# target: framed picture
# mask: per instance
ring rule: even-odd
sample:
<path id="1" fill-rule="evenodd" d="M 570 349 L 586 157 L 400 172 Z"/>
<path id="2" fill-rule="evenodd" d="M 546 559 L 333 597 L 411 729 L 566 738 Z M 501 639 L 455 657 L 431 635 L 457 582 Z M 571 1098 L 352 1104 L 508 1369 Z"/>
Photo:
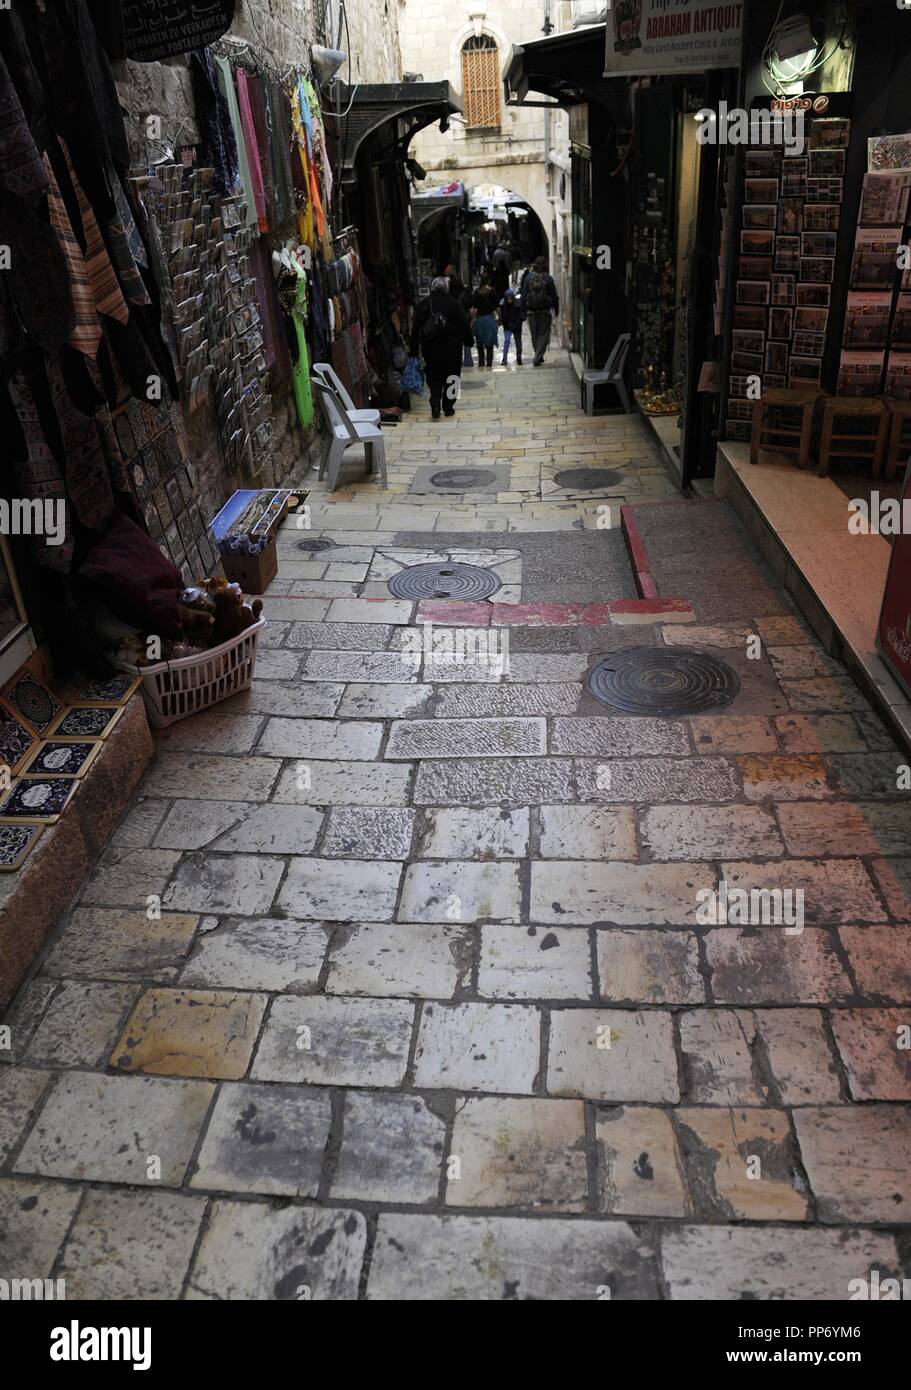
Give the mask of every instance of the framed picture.
<path id="1" fill-rule="evenodd" d="M 770 339 L 790 341 L 792 332 L 792 310 L 787 307 L 774 306 L 769 310 L 769 335 Z"/>
<path id="2" fill-rule="evenodd" d="M 770 285 L 768 281 L 752 281 L 738 280 L 736 290 L 737 303 L 752 305 L 768 305 L 770 296 Z"/>
<path id="3" fill-rule="evenodd" d="M 801 198 L 786 198 L 779 201 L 778 208 L 777 230 L 780 235 L 794 236 L 799 234 L 802 229 L 802 224 L 804 204 Z"/>
<path id="4" fill-rule="evenodd" d="M 745 202 L 765 204 L 777 202 L 779 195 L 779 182 L 777 178 L 769 177 L 747 177 L 744 181 Z"/>
<path id="5" fill-rule="evenodd" d="M 800 248 L 800 238 L 796 236 L 779 236 L 776 241 L 774 260 L 774 268 L 775 272 L 795 274 L 798 268 Z"/>
<path id="6" fill-rule="evenodd" d="M 837 237 L 836 232 L 809 232 L 805 230 L 801 237 L 801 256 L 812 258 L 834 258 L 836 249 Z"/>
<path id="7" fill-rule="evenodd" d="M 803 231 L 821 231 L 837 232 L 840 225 L 840 204 L 834 203 L 805 203 L 803 210 Z"/>
<path id="8" fill-rule="evenodd" d="M 48 733 L 56 739 L 65 738 L 106 738 L 115 726 L 124 712 L 124 706 L 102 705 L 74 705 L 67 708 Z"/>
<path id="9" fill-rule="evenodd" d="M 773 255 L 740 255 L 738 263 L 738 274 L 741 279 L 750 280 L 760 280 L 767 279 L 771 276 L 773 268 Z"/>
<path id="10" fill-rule="evenodd" d="M 818 386 L 820 382 L 822 362 L 820 358 L 800 357 L 793 355 L 790 360 L 789 381 L 794 386 Z"/>
<path id="11" fill-rule="evenodd" d="M 17 712 L 4 703 L 0 703 L 0 765 L 7 767 L 15 774 L 40 742 L 36 731 L 20 718 Z"/>
<path id="12" fill-rule="evenodd" d="M 734 309 L 733 325 L 736 330 L 754 330 L 764 334 L 766 327 L 767 314 L 764 307 L 745 304 L 737 304 Z"/>
<path id="13" fill-rule="evenodd" d="M 798 283 L 796 301 L 798 306 L 811 307 L 822 307 L 829 308 L 831 295 L 831 284 L 804 284 Z"/>
<path id="14" fill-rule="evenodd" d="M 732 334 L 732 347 L 735 353 L 762 353 L 765 345 L 765 336 L 762 331 L 735 329 Z"/>
<path id="15" fill-rule="evenodd" d="M 835 178 L 810 176 L 807 180 L 806 198 L 807 202 L 816 203 L 832 202 L 841 203 L 843 196 L 843 179 L 839 177 Z"/>
<path id="16" fill-rule="evenodd" d="M 786 373 L 788 362 L 788 346 L 785 342 L 771 341 L 766 345 L 765 354 L 765 368 L 767 372 L 782 374 Z"/>
<path id="17" fill-rule="evenodd" d="M 0 821 L 13 820 L 23 820 L 53 823 L 57 821 L 79 785 L 80 778 L 25 778 L 19 777 L 14 780 L 8 793 L 0 797 Z"/>
<path id="18" fill-rule="evenodd" d="M 746 353 L 732 350 L 731 361 L 731 370 L 739 374 L 754 375 L 761 375 L 763 363 L 761 353 Z"/>
<path id="19" fill-rule="evenodd" d="M 820 333 L 800 331 L 795 333 L 793 338 L 792 347 L 794 354 L 803 357 L 821 357 L 825 347 L 825 335 Z"/>
<path id="20" fill-rule="evenodd" d="M 776 204 L 744 204 L 742 211 L 742 230 L 760 230 L 775 231 L 776 227 L 778 209 Z M 742 244 L 740 249 L 744 249 Z"/>
<path id="21" fill-rule="evenodd" d="M 743 228 L 741 232 L 741 244 L 740 248 L 742 256 L 760 256 L 767 257 L 772 255 L 775 245 L 775 235 L 774 230 L 759 230 Z"/>
<path id="22" fill-rule="evenodd" d="M 43 832 L 44 822 L 23 820 L 15 823 L 0 823 L 0 872 L 12 872 L 19 868 L 34 848 Z"/>
<path id="23" fill-rule="evenodd" d="M 797 307 L 794 312 L 794 331 L 805 331 L 824 334 L 827 326 L 828 314 L 828 309 L 804 307 Z"/>
<path id="24" fill-rule="evenodd" d="M 774 274 L 772 278 L 771 295 L 771 304 L 789 306 L 794 304 L 796 279 L 793 275 Z"/>
<path id="25" fill-rule="evenodd" d="M 834 257 L 806 257 L 802 256 L 800 262 L 799 279 L 805 283 L 831 283 L 834 278 Z"/>
<path id="26" fill-rule="evenodd" d="M 30 671 L 26 670 L 17 674 L 2 692 L 2 699 L 13 712 L 41 735 L 47 730 L 62 707 L 60 703 L 47 687 Z"/>
<path id="27" fill-rule="evenodd" d="M 82 777 L 102 750 L 104 744 L 99 740 L 60 739 L 43 741 L 22 770 L 22 777 Z"/>
<path id="28" fill-rule="evenodd" d="M 846 153 L 843 148 L 816 148 L 809 151 L 809 175 L 814 178 L 839 179 L 843 178 L 845 167 Z"/>
<path id="29" fill-rule="evenodd" d="M 774 147 L 763 146 L 759 147 L 746 148 L 744 162 L 745 174 L 747 178 L 760 178 L 777 179 L 782 156 L 780 148 Z"/>

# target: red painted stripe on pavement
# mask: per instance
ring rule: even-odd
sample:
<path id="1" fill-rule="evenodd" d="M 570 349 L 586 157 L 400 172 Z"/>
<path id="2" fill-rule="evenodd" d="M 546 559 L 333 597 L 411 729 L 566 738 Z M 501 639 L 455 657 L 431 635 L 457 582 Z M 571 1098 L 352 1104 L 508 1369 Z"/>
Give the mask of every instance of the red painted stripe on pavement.
<path id="1" fill-rule="evenodd" d="M 635 519 L 633 507 L 625 503 L 621 508 L 621 526 L 629 553 L 637 588 L 643 599 L 658 598 L 658 590 L 651 573 L 646 548 Z"/>

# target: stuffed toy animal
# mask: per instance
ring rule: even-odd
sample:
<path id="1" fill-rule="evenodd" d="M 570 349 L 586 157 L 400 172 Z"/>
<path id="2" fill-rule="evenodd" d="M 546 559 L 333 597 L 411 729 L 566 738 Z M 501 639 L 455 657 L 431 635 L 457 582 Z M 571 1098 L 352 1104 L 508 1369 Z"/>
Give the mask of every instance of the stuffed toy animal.
<path id="1" fill-rule="evenodd" d="M 216 606 L 213 598 L 203 586 L 193 586 L 183 590 L 181 594 L 178 609 L 182 625 L 184 640 L 192 648 L 205 649 L 212 645 Z"/>
<path id="2" fill-rule="evenodd" d="M 229 583 L 223 576 L 217 575 L 202 582 L 203 586 L 214 605 L 214 620 L 210 638 L 210 645 L 216 646 L 236 636 L 257 621 L 263 608 L 262 600 L 258 598 L 249 603 L 245 603 L 243 594 L 238 583 Z"/>

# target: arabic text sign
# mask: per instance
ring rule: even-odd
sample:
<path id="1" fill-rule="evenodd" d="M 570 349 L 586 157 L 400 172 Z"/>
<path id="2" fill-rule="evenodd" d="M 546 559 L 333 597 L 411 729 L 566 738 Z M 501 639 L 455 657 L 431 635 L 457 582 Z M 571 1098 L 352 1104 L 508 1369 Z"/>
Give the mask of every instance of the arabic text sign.
<path id="1" fill-rule="evenodd" d="M 607 15 L 604 75 L 655 75 L 699 71 L 711 68 L 738 67 L 740 63 L 744 6 L 741 0 L 723 3 L 718 0 L 617 0 Z"/>
<path id="2" fill-rule="evenodd" d="M 174 56 L 214 42 L 228 30 L 234 18 L 235 0 L 123 0 L 123 18 L 127 56 L 133 60 L 148 62 Z"/>

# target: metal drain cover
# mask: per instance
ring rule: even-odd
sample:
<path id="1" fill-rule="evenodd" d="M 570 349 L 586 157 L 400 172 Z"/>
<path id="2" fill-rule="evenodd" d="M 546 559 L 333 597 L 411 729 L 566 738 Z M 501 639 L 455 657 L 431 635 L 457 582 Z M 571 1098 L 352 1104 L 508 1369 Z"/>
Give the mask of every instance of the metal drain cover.
<path id="1" fill-rule="evenodd" d="M 496 475 L 492 470 L 476 469 L 464 469 L 452 468 L 433 474 L 430 479 L 431 484 L 435 487 L 457 492 L 486 487 L 496 481 Z"/>
<path id="2" fill-rule="evenodd" d="M 309 538 L 297 541 L 297 548 L 303 551 L 310 552 L 316 552 L 335 547 L 337 543 L 333 540 L 328 538 Z"/>
<path id="3" fill-rule="evenodd" d="M 412 599 L 435 598 L 453 598 L 470 600 L 483 599 L 495 593 L 501 586 L 501 579 L 489 569 L 465 563 L 443 561 L 413 566 L 401 571 L 389 580 L 387 586 L 391 593 L 397 597 Z"/>
<path id="4" fill-rule="evenodd" d="M 581 467 L 561 471 L 554 476 L 554 482 L 562 488 L 577 491 L 594 490 L 616 486 L 624 482 L 624 475 L 617 471 L 593 467 Z"/>
<path id="5" fill-rule="evenodd" d="M 486 389 L 488 384 L 485 380 L 477 378 L 463 378 L 460 378 L 461 389 L 477 389 L 481 388 Z"/>
<path id="6" fill-rule="evenodd" d="M 659 648 L 638 648 L 612 654 L 600 660 L 587 677 L 589 689 L 598 700 L 626 713 L 649 715 L 690 715 L 725 706 L 735 698 L 740 689 L 740 681 L 736 673 L 725 663 L 696 651 Z"/>

